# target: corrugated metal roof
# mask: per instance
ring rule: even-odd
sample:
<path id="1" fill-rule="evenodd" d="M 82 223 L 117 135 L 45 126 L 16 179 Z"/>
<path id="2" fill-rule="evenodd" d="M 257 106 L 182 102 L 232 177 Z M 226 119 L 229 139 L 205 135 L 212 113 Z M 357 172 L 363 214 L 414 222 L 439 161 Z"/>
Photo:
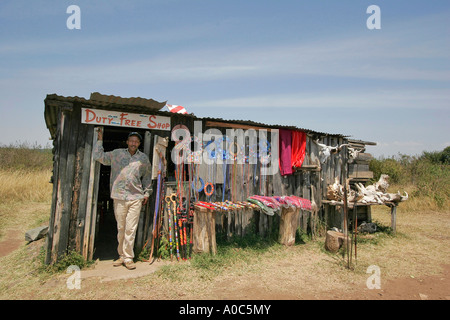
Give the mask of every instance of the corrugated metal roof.
<path id="1" fill-rule="evenodd" d="M 152 99 L 146 99 L 138 97 L 127 98 L 123 98 L 118 96 L 110 95 L 104 95 L 97 92 L 93 92 L 95 93 L 91 93 L 90 101 L 94 101 L 103 102 L 110 104 L 118 104 L 123 105 L 138 106 L 145 107 L 151 110 L 160 111 L 166 104 L 166 102 L 159 102 Z"/>
<path id="2" fill-rule="evenodd" d="M 273 124 L 261 123 L 249 120 L 226 120 L 221 118 L 217 118 L 207 117 L 208 118 L 203 118 L 201 119 L 212 121 L 228 123 L 233 123 L 252 126 L 258 127 L 275 128 L 282 129 L 297 130 L 312 134 L 316 134 L 322 136 L 328 136 L 349 137 L 346 135 L 334 133 L 330 133 L 322 132 L 304 128 L 293 126 L 278 124 Z"/>
<path id="3" fill-rule="evenodd" d="M 101 109 L 116 110 L 125 110 L 138 113 L 145 114 L 150 111 L 155 114 L 170 116 L 185 117 L 194 118 L 194 120 L 201 120 L 219 122 L 233 124 L 239 124 L 248 126 L 297 130 L 312 134 L 316 134 L 320 136 L 326 136 L 349 137 L 349 136 L 341 134 L 322 132 L 304 128 L 279 124 L 271 124 L 261 123 L 249 120 L 228 120 L 221 118 L 216 118 L 208 117 L 204 118 L 198 117 L 193 114 L 175 114 L 168 111 L 161 110 L 166 104 L 166 102 L 159 102 L 152 99 L 134 98 L 124 98 L 116 96 L 108 96 L 97 93 L 92 93 L 89 100 L 78 96 L 70 97 L 66 97 L 55 94 L 49 94 L 44 101 L 45 103 L 45 110 L 44 115 L 47 127 L 53 139 L 55 137 L 57 124 L 58 107 L 50 101 L 57 101 L 59 105 L 65 103 L 79 103 L 84 104 Z"/>

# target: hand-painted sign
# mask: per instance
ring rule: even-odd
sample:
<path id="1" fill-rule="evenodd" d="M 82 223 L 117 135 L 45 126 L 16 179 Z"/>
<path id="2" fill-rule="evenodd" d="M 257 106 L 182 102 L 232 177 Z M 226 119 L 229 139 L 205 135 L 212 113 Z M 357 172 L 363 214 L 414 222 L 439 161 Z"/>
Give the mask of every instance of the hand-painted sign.
<path id="1" fill-rule="evenodd" d="M 82 113 L 81 122 L 87 124 L 127 127 L 150 130 L 148 129 L 171 131 L 170 122 L 170 117 L 164 117 L 164 116 L 140 114 L 94 109 L 86 108 L 82 108 Z"/>

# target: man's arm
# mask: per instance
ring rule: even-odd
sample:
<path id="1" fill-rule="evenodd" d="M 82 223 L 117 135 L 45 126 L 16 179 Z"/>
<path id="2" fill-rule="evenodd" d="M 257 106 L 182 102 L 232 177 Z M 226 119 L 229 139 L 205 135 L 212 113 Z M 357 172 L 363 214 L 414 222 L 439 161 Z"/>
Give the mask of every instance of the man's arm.
<path id="1" fill-rule="evenodd" d="M 102 130 L 98 130 L 98 138 L 96 144 L 94 148 L 94 152 L 93 156 L 94 160 L 98 161 L 104 165 L 111 165 L 112 153 L 110 152 L 104 152 L 103 145 L 103 134 Z"/>

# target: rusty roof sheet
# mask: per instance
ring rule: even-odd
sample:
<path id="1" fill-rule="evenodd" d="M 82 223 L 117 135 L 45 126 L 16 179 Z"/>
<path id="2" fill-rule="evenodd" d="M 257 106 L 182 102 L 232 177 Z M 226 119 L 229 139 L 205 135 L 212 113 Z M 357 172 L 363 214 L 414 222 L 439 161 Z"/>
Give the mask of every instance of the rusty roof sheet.
<path id="1" fill-rule="evenodd" d="M 210 121 L 239 124 L 257 127 L 274 128 L 280 129 L 297 130 L 312 134 L 316 134 L 322 136 L 331 136 L 344 137 L 348 137 L 350 136 L 337 133 L 329 133 L 317 131 L 290 125 L 274 124 L 270 124 L 257 122 L 249 120 L 227 120 L 220 118 L 205 117 L 207 118 L 202 118 L 203 120 Z"/>
<path id="2" fill-rule="evenodd" d="M 134 106 L 139 106 L 148 108 L 151 110 L 160 111 L 166 104 L 166 102 L 159 102 L 152 99 L 148 99 L 137 97 L 127 98 L 123 98 L 119 96 L 109 95 L 104 95 L 97 92 L 93 92 L 95 93 L 91 93 L 90 100 L 101 102 L 104 102 L 110 104 L 114 104 Z"/>

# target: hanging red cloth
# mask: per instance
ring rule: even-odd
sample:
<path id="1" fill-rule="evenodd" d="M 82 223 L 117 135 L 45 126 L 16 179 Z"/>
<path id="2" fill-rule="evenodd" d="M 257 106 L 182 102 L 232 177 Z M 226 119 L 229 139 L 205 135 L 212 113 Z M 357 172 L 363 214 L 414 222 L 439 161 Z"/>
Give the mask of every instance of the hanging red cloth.
<path id="1" fill-rule="evenodd" d="M 292 131 L 292 154 L 291 161 L 292 167 L 300 168 L 301 167 L 305 157 L 306 149 L 306 133 L 302 131 Z"/>
<path id="2" fill-rule="evenodd" d="M 292 166 L 292 135 L 291 130 L 279 129 L 279 162 L 280 172 L 282 176 L 289 175 L 293 173 Z"/>

